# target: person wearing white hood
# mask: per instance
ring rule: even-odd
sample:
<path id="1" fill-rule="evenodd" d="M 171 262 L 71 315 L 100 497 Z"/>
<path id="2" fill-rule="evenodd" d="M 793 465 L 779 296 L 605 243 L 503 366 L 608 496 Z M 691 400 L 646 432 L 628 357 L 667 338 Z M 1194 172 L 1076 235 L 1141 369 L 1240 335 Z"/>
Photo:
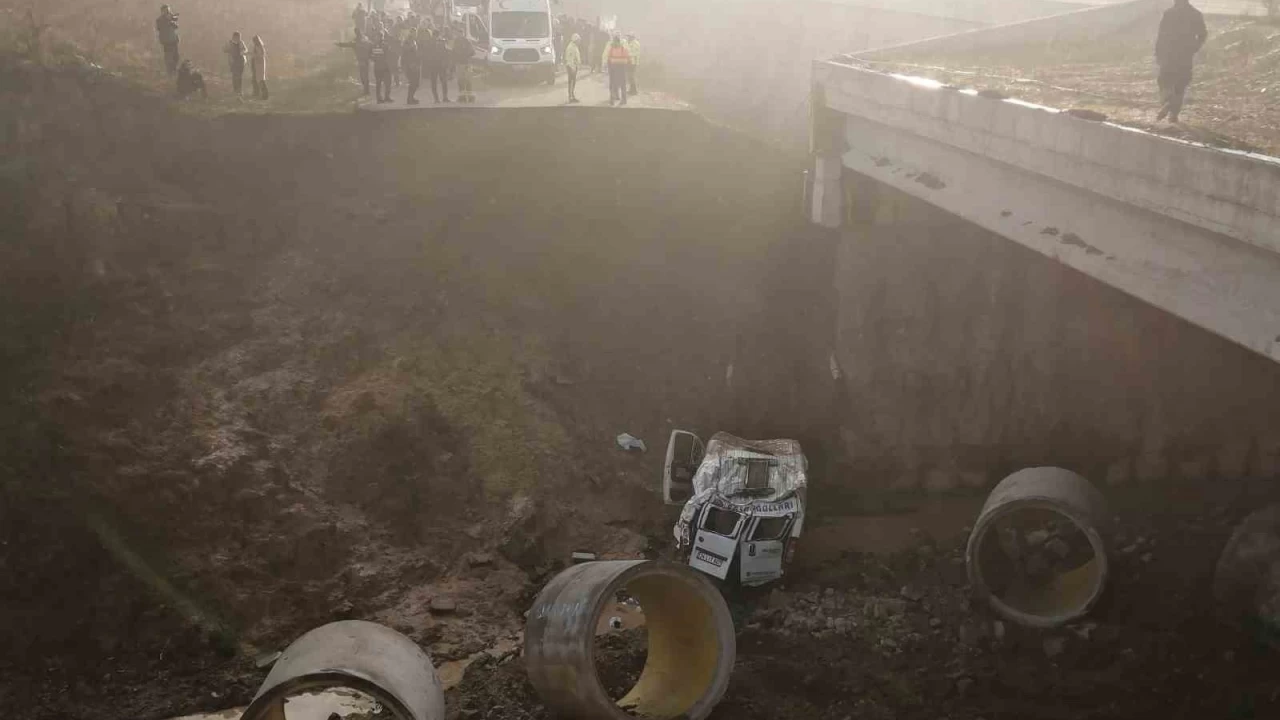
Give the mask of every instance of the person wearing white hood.
<path id="1" fill-rule="evenodd" d="M 564 52 L 564 63 L 566 70 L 568 83 L 568 103 L 579 103 L 575 92 L 578 72 L 582 64 L 582 57 L 580 48 L 581 36 L 575 32 Z"/>

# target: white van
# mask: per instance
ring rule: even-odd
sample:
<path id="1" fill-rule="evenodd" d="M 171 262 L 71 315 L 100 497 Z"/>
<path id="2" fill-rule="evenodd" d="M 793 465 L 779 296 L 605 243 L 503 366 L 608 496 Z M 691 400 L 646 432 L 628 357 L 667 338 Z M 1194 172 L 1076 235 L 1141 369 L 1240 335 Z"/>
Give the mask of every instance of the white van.
<path id="1" fill-rule="evenodd" d="M 786 439 L 751 441 L 718 432 L 705 447 L 695 434 L 675 429 L 669 441 L 664 471 L 663 494 L 667 505 L 684 505 L 674 531 L 678 555 L 687 558 L 688 565 L 717 579 L 754 587 L 781 578 L 803 528 L 807 490 L 807 461 L 797 441 Z"/>
<path id="2" fill-rule="evenodd" d="M 556 56 L 552 14 L 549 0 L 490 0 L 488 31 L 489 37 L 488 62 L 493 69 L 505 67 L 533 71 L 549 84 L 554 84 L 556 75 Z"/>

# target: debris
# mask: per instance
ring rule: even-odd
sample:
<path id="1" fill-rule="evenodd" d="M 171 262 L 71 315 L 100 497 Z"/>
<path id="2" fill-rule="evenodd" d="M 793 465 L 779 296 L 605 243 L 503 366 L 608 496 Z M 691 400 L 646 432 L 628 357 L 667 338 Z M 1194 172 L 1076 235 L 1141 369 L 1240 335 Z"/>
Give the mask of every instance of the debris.
<path id="1" fill-rule="evenodd" d="M 576 551 L 571 554 L 571 560 L 573 564 L 588 562 L 592 562 L 597 560 L 597 554 L 592 552 Z"/>
<path id="2" fill-rule="evenodd" d="M 435 597 L 431 602 L 429 608 L 433 614 L 447 614 L 456 612 L 458 608 L 456 602 L 450 598 L 440 597 Z"/>
<path id="3" fill-rule="evenodd" d="M 924 593 L 919 588 L 912 586 L 905 586 L 901 589 L 900 593 L 903 597 L 913 602 L 918 602 L 923 599 Z"/>
<path id="4" fill-rule="evenodd" d="M 973 677 L 963 676 L 956 680 L 955 687 L 958 694 L 965 695 L 971 688 L 974 683 Z"/>
<path id="5" fill-rule="evenodd" d="M 1140 557 L 1140 561 L 1145 564 L 1150 562 L 1153 558 L 1153 553 L 1147 552 Z"/>
<path id="6" fill-rule="evenodd" d="M 621 630 L 623 627 L 623 622 L 621 618 L 617 616 L 611 616 L 608 622 L 609 627 L 614 630 Z"/>
<path id="7" fill-rule="evenodd" d="M 466 555 L 466 561 L 469 567 L 477 567 L 492 566 L 495 561 L 493 554 L 485 552 L 475 553 Z"/>
<path id="8" fill-rule="evenodd" d="M 935 629 L 941 627 L 943 623 L 941 619 L 936 617 L 932 617 L 934 618 L 930 618 L 929 623 L 930 627 Z"/>
<path id="9" fill-rule="evenodd" d="M 254 658 L 254 663 L 256 668 L 260 669 L 264 669 L 274 664 L 277 659 L 283 654 L 279 651 L 269 651 L 260 654 Z"/>
<path id="10" fill-rule="evenodd" d="M 647 451 L 645 443 L 641 440 L 628 433 L 622 433 L 617 436 L 616 441 L 618 446 L 623 450 L 632 451 L 634 450 L 642 452 Z"/>
<path id="11" fill-rule="evenodd" d="M 1091 638 L 1092 634 L 1097 628 L 1098 624 L 1094 622 L 1086 622 L 1073 628 L 1073 632 L 1079 637 L 1084 640 L 1088 640 Z"/>
<path id="12" fill-rule="evenodd" d="M 993 638 L 998 642 L 1002 642 L 1004 640 L 1006 632 L 1006 627 L 1003 621 L 997 620 L 992 623 Z"/>

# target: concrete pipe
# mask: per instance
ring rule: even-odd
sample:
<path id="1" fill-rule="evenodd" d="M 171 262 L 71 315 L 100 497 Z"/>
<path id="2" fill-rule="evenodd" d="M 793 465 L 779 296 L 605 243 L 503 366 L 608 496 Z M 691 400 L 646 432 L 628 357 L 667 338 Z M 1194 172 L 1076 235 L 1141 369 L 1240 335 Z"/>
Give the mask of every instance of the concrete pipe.
<path id="1" fill-rule="evenodd" d="M 530 611 L 525 634 L 525 659 L 530 681 L 544 702 L 560 716 L 582 720 L 629 720 L 637 716 L 658 720 L 673 718 L 700 720 L 707 716 L 725 694 L 736 655 L 735 633 L 729 609 L 717 589 L 702 575 L 684 565 L 646 561 L 609 561 L 580 564 L 562 572 L 542 590 Z M 645 617 L 649 651 L 637 683 L 617 703 L 610 699 L 596 672 L 593 643 L 600 617 L 621 589 L 637 600 Z"/>
<path id="2" fill-rule="evenodd" d="M 1213 591 L 1219 614 L 1226 620 L 1256 631 L 1259 639 L 1280 649 L 1280 505 L 1271 505 L 1248 515 L 1236 528 L 1224 548 L 1215 568 Z"/>
<path id="3" fill-rule="evenodd" d="M 418 645 L 403 635 L 382 625 L 361 621 L 342 621 L 328 624 L 307 632 L 287 648 L 275 663 L 241 720 L 285 720 L 284 704 L 288 697 L 337 687 L 349 688 L 368 695 L 401 720 L 444 720 L 445 712 L 443 689 L 430 659 Z"/>
<path id="4" fill-rule="evenodd" d="M 970 536 L 966 551 L 968 578 L 976 596 L 1008 621 L 1034 627 L 1056 627 L 1086 615 L 1102 596 L 1110 572 L 1105 539 L 1109 534 L 1109 515 L 1104 498 L 1085 478 L 1064 469 L 1049 467 L 1023 469 L 1003 479 L 990 494 Z"/>

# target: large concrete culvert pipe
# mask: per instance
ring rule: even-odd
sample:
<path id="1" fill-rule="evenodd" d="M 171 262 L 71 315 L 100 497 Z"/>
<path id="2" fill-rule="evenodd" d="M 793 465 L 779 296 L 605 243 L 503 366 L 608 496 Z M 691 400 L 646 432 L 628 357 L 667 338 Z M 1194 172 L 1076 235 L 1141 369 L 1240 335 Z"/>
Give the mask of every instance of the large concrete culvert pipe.
<path id="1" fill-rule="evenodd" d="M 1252 513 L 1237 525 L 1217 561 L 1213 582 L 1213 591 L 1218 613 L 1223 619 L 1255 633 L 1255 638 L 1280 650 L 1280 504 L 1265 507 Z"/>
<path id="2" fill-rule="evenodd" d="M 1006 620 L 1033 627 L 1056 627 L 1087 615 L 1105 591 L 1109 570 L 1106 542 L 1110 517 L 1102 494 L 1082 476 L 1061 468 L 1043 467 L 1021 470 L 1005 478 L 991 492 L 969 538 L 966 554 L 968 578 L 976 596 Z"/>
<path id="3" fill-rule="evenodd" d="M 277 660 L 241 720 L 285 720 L 285 701 L 292 696 L 334 688 L 350 688 L 371 697 L 400 720 L 445 720 L 445 706 L 442 685 L 428 656 L 416 643 L 398 632 L 379 624 L 362 621 L 339 621 L 311 630 L 290 645 Z"/>
<path id="4" fill-rule="evenodd" d="M 686 566 L 652 561 L 605 561 L 572 566 L 554 578 L 540 593 L 529 613 L 525 636 L 525 659 L 530 681 L 547 706 L 561 716 L 583 720 L 630 719 L 637 716 L 658 720 L 673 718 L 700 720 L 706 717 L 725 694 L 737 653 L 731 613 L 719 592 L 705 577 Z M 637 683 L 616 703 L 609 697 L 597 673 L 594 655 L 594 641 L 600 615 L 621 589 L 639 602 L 645 618 L 649 650 Z"/>

